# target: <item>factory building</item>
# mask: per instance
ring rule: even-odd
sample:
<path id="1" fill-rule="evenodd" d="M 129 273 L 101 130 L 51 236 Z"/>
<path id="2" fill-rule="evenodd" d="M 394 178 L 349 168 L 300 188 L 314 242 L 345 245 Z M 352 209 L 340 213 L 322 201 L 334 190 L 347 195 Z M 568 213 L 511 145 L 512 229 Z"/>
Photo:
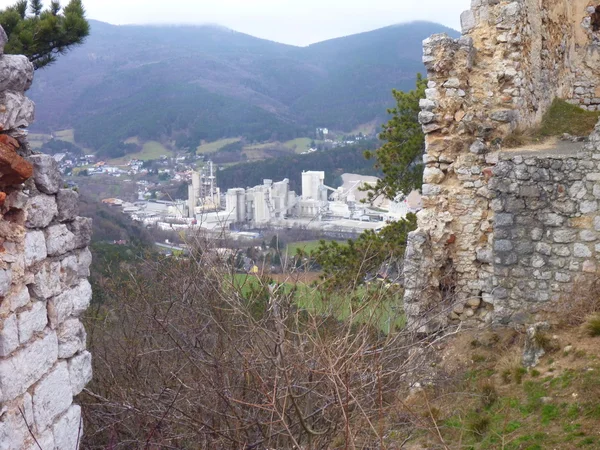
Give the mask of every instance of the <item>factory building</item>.
<path id="1" fill-rule="evenodd" d="M 295 214 L 297 199 L 295 192 L 289 190 L 289 182 L 288 178 L 274 184 L 272 180 L 264 179 L 263 184 L 246 190 L 239 188 L 229 189 L 226 194 L 226 215 L 230 221 L 239 223 L 246 222 L 252 222 L 256 224 L 262 224 L 267 223 L 273 220 L 280 220 Z"/>
<path id="2" fill-rule="evenodd" d="M 208 161 L 206 165 L 200 172 L 192 171 L 191 183 L 188 187 L 188 217 L 193 218 L 198 214 L 208 211 L 214 211 L 220 209 L 220 190 L 216 184 L 216 177 L 212 161 Z"/>
<path id="3" fill-rule="evenodd" d="M 306 171 L 302 173 L 302 197 L 300 203 L 300 217 L 321 219 L 328 209 L 327 189 L 324 184 L 325 172 L 321 171 Z"/>

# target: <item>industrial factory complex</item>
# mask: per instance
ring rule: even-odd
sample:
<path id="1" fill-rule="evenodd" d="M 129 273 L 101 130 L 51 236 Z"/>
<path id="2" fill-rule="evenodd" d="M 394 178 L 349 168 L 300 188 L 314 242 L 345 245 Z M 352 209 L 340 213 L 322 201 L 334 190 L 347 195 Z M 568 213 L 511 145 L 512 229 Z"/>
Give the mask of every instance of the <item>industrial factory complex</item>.
<path id="1" fill-rule="evenodd" d="M 289 180 L 274 181 L 266 178 L 261 185 L 247 188 L 231 188 L 223 194 L 217 186 L 216 172 L 212 163 L 208 162 L 202 171 L 191 173 L 187 201 L 139 201 L 132 204 L 121 202 L 115 199 L 109 199 L 123 207 L 123 211 L 137 221 L 164 229 L 202 228 L 218 232 L 240 233 L 267 228 L 303 228 L 344 233 L 356 233 L 369 229 L 377 229 L 383 227 L 385 223 L 403 218 L 410 212 L 417 212 L 421 207 L 421 195 L 416 191 L 396 201 L 381 200 L 373 204 L 364 203 L 367 196 L 365 189 L 377 181 L 375 177 L 350 174 L 343 174 L 343 186 L 333 188 L 325 184 L 325 171 L 306 171 L 302 173 L 301 194 L 291 190 Z"/>

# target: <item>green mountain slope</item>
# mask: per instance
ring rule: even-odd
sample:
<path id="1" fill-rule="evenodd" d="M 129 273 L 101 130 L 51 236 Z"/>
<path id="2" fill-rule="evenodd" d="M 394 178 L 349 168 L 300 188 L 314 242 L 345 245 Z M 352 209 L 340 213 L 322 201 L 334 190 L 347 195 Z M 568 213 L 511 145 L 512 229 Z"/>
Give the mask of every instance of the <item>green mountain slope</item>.
<path id="1" fill-rule="evenodd" d="M 420 22 L 398 25 L 303 47 L 290 46 L 260 39 L 217 26 L 118 26 L 92 21 L 92 33 L 85 44 L 62 58 L 53 66 L 38 72 L 30 95 L 37 105 L 37 120 L 33 130 L 43 132 L 74 128 L 76 143 L 109 156 L 117 156 L 128 149 L 118 144 L 136 135 L 142 139 L 176 143 L 177 148 L 195 148 L 201 141 L 243 136 L 249 141 L 286 140 L 302 136 L 319 125 L 347 132 L 362 123 L 384 119 L 385 111 L 391 104 L 391 88 L 407 89 L 412 87 L 416 73 L 421 70 L 421 41 L 432 33 L 445 32 L 456 36 L 455 31 L 433 23 Z"/>

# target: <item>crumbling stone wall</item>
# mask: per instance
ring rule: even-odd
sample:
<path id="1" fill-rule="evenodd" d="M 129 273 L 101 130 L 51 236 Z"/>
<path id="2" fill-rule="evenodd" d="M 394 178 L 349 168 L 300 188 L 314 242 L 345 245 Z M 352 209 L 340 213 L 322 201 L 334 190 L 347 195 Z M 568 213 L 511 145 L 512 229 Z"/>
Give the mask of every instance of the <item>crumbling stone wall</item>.
<path id="1" fill-rule="evenodd" d="M 583 289 L 596 279 L 600 262 L 600 125 L 590 140 L 578 153 L 565 152 L 545 154 L 527 153 L 514 155 L 511 151 L 502 153 L 489 186 L 494 198 L 491 205 L 495 213 L 493 250 L 489 255 L 494 267 L 492 290 L 487 293 L 494 307 L 494 316 L 499 321 L 526 320 L 527 315 L 552 310 L 557 302 L 568 301 L 573 290 Z"/>
<path id="2" fill-rule="evenodd" d="M 559 97 L 592 109 L 596 108 L 596 89 L 600 84 L 599 31 L 595 31 L 593 16 L 600 1 L 568 0 L 473 0 L 471 9 L 461 16 L 463 36 L 455 41 L 445 35 L 435 35 L 424 41 L 424 62 L 427 70 L 428 87 L 419 118 L 426 136 L 425 168 L 423 182 L 424 209 L 419 213 L 418 230 L 409 236 L 405 272 L 405 308 L 410 324 L 424 331 L 445 326 L 448 322 L 474 318 L 484 321 L 494 320 L 494 304 L 490 295 L 494 282 L 494 264 L 492 258 L 494 212 L 490 205 L 494 195 L 488 185 L 504 141 L 511 133 L 537 125 L 555 97 Z"/>
<path id="3" fill-rule="evenodd" d="M 33 81 L 33 66 L 24 56 L 2 55 L 7 36 L 0 27 L 0 424 L 0 450 L 44 449 L 76 450 L 82 432 L 81 409 L 72 402 L 91 378 L 91 355 L 86 350 L 86 335 L 79 318 L 91 300 L 91 287 L 88 281 L 91 254 L 87 247 L 91 233 L 91 221 L 77 216 L 78 193 L 64 187 L 56 162 L 51 156 L 32 153 L 28 148 L 25 128 L 33 121 L 34 105 L 24 94 Z"/>

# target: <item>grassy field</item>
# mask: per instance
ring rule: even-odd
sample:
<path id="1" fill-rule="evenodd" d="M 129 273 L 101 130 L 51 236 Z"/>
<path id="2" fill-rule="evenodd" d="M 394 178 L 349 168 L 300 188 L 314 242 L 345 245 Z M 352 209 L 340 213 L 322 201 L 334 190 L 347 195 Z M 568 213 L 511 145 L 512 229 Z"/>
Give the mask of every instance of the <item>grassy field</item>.
<path id="1" fill-rule="evenodd" d="M 126 145 L 127 144 L 132 144 L 141 145 L 140 139 L 137 137 L 132 137 L 125 140 Z"/>
<path id="2" fill-rule="evenodd" d="M 298 139 L 291 140 L 284 143 L 283 145 L 298 154 L 306 151 L 310 148 L 310 144 L 312 140 L 309 138 L 296 138 Z"/>
<path id="3" fill-rule="evenodd" d="M 298 249 L 299 249 L 305 252 L 310 253 L 318 249 L 320 240 L 314 240 L 310 241 L 304 241 L 296 242 L 288 244 L 286 250 L 288 255 L 291 256 L 296 255 Z M 336 241 L 341 244 L 345 243 L 345 241 Z"/>
<path id="4" fill-rule="evenodd" d="M 32 133 L 28 133 L 28 141 L 32 148 L 36 149 L 40 149 L 43 145 L 45 143 L 50 140 L 50 136 L 45 134 Z"/>
<path id="5" fill-rule="evenodd" d="M 405 323 L 405 317 L 400 306 L 403 294 L 395 287 L 386 287 L 381 285 L 361 286 L 351 292 L 330 295 L 326 294 L 316 285 L 290 281 L 277 284 L 286 295 L 294 291 L 295 302 L 300 308 L 321 316 L 332 316 L 340 320 L 350 320 L 354 323 L 368 323 L 386 334 L 393 330 L 402 328 Z M 243 274 L 235 274 L 233 284 L 244 296 L 249 297 L 254 292 L 259 292 L 265 281 L 258 276 Z M 291 274 L 290 280 L 294 278 Z"/>
<path id="6" fill-rule="evenodd" d="M 229 139 L 224 139 L 208 143 L 203 144 L 197 147 L 197 154 L 204 154 L 216 152 L 225 146 L 242 140 L 239 138 L 227 138 Z"/>
<path id="7" fill-rule="evenodd" d="M 54 132 L 55 139 L 65 141 L 75 145 L 74 133 L 74 129 L 69 129 L 65 130 L 59 131 Z"/>
<path id="8" fill-rule="evenodd" d="M 172 156 L 173 152 L 169 150 L 162 144 L 156 141 L 149 141 L 144 143 L 141 151 L 139 152 L 129 154 L 123 157 L 110 160 L 109 163 L 115 165 L 121 165 L 132 159 L 137 159 L 145 161 L 147 160 L 158 159 L 163 155 Z"/>

